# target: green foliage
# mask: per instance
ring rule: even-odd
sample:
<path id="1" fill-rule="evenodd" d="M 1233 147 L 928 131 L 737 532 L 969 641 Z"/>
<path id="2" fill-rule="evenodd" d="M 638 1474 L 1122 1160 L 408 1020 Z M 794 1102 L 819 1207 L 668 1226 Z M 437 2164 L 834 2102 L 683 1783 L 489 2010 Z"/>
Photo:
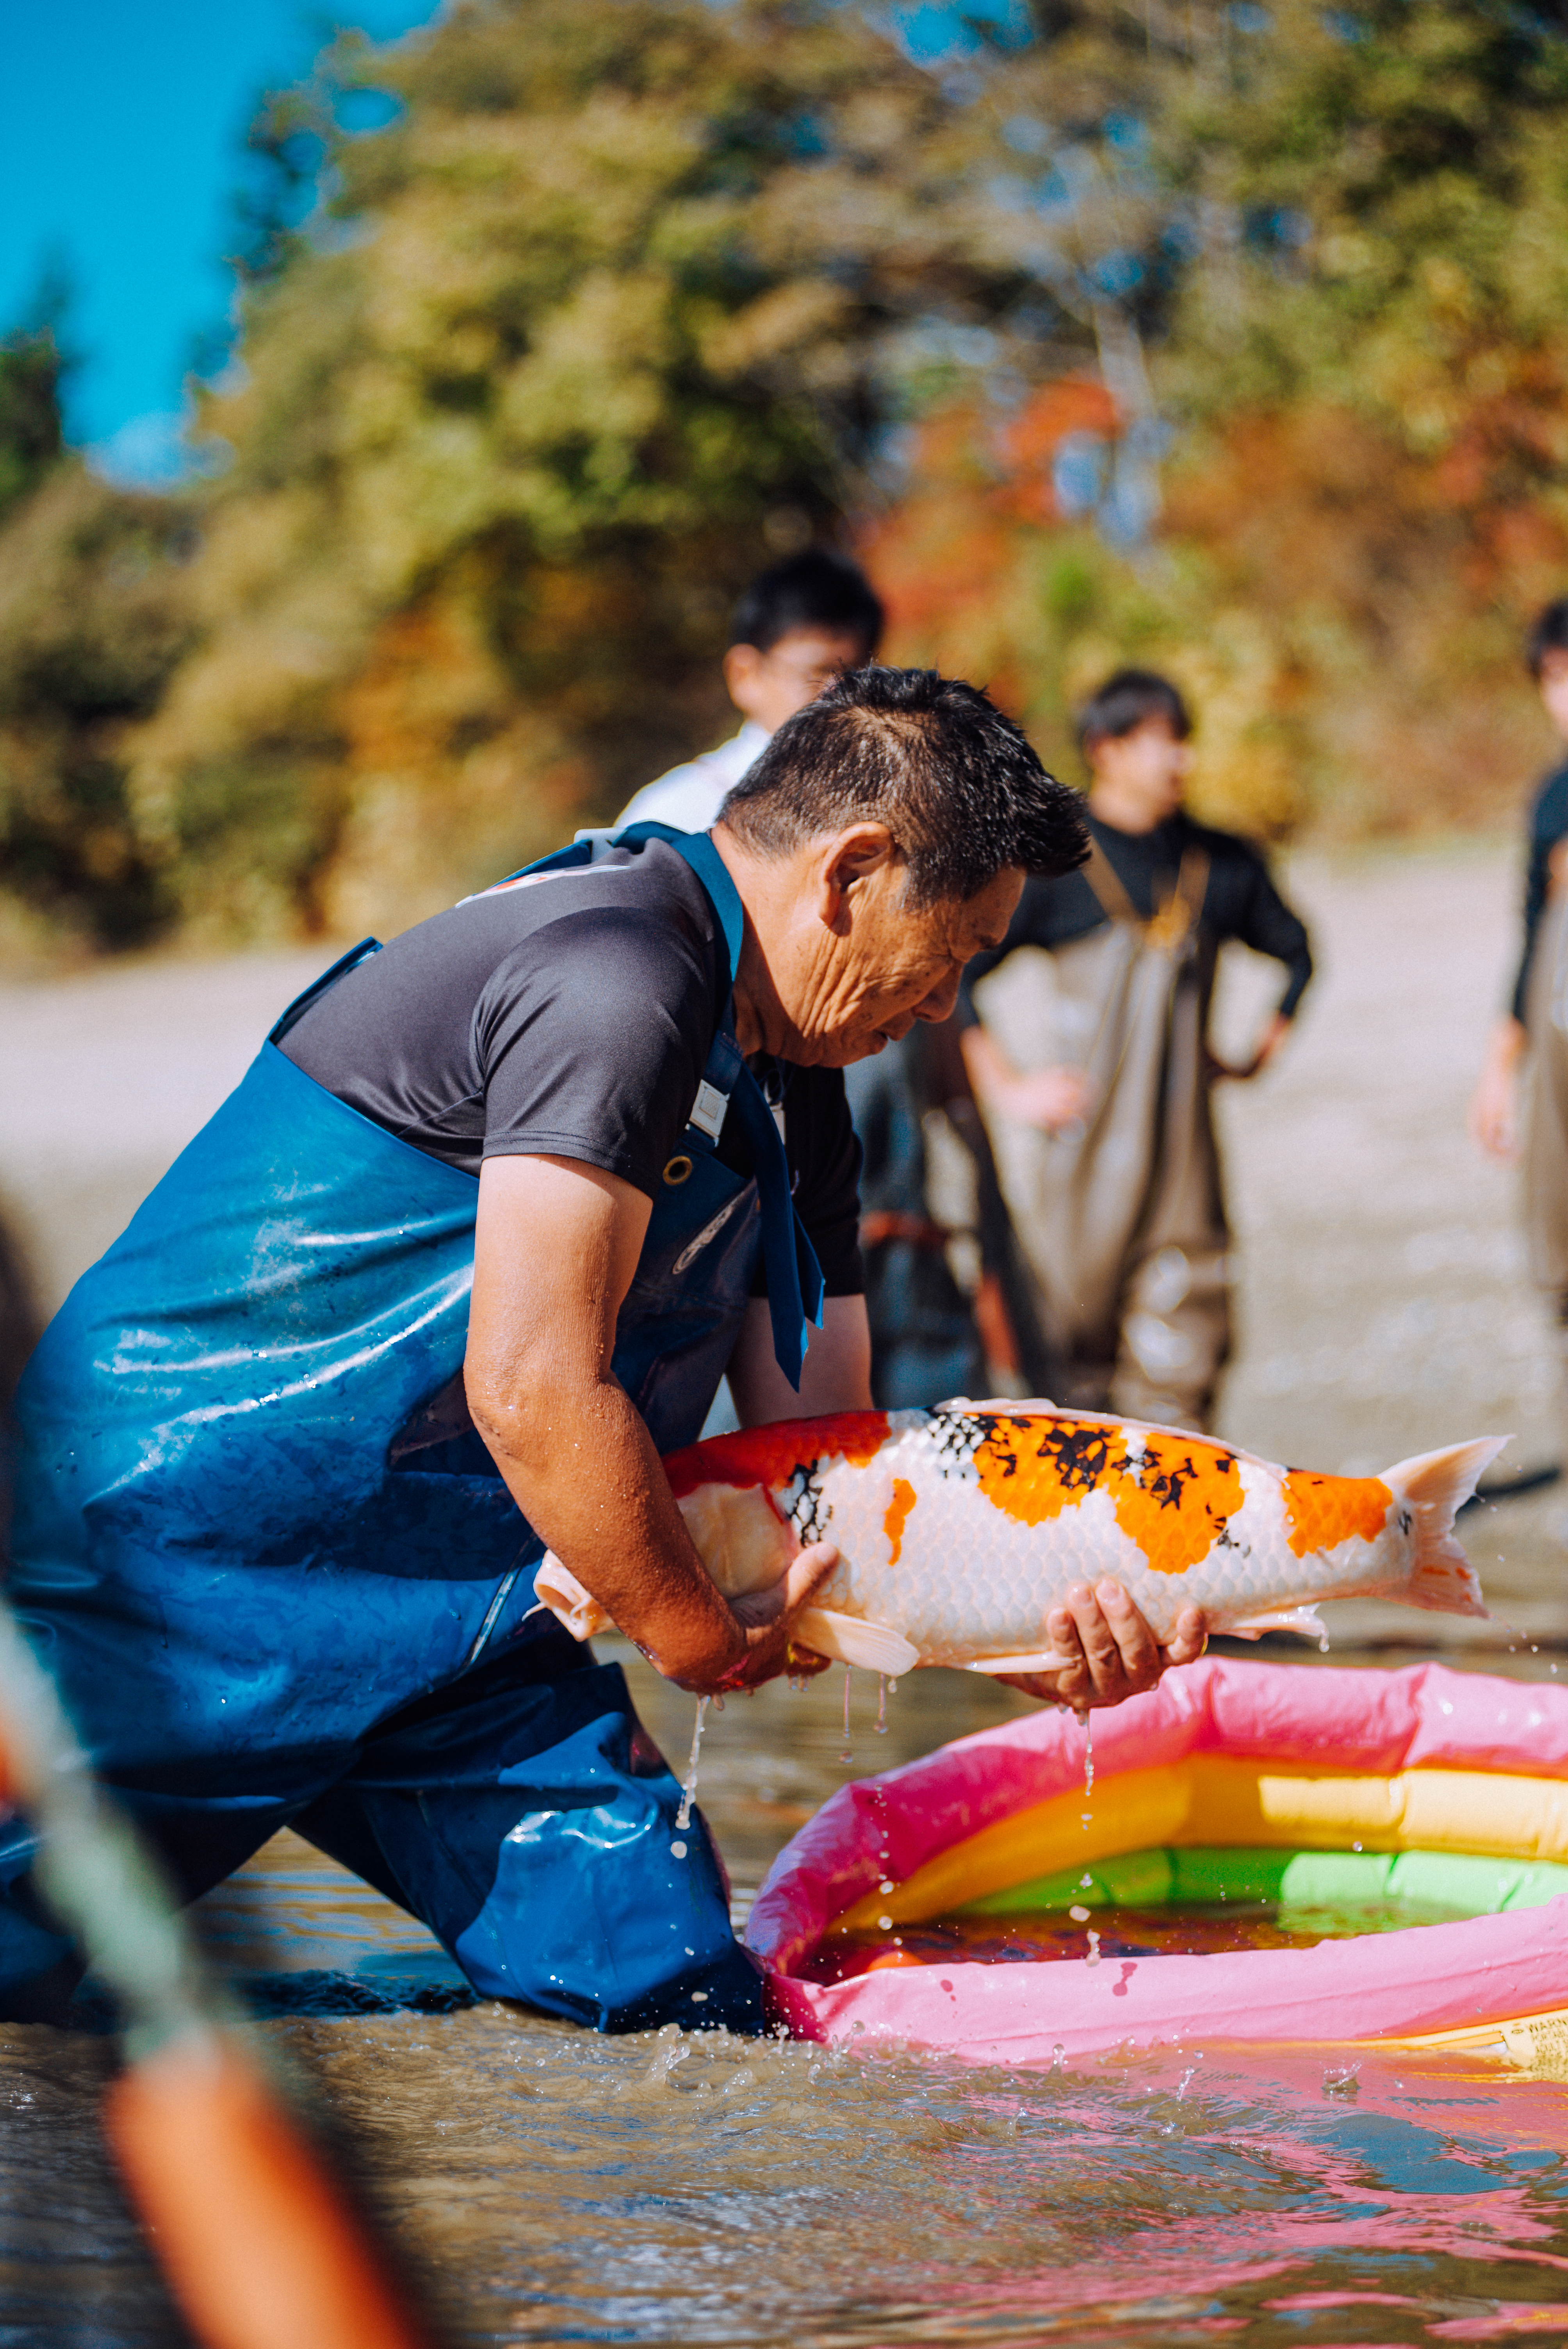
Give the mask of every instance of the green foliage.
<path id="1" fill-rule="evenodd" d="M 729 598 L 759 562 L 813 535 L 861 531 L 893 594 L 899 650 L 992 679 L 1065 761 L 1068 704 L 1097 666 L 1136 652 L 1177 668 L 1202 700 L 1212 811 L 1274 832 L 1310 812 L 1354 829 L 1474 812 L 1534 755 L 1515 647 L 1523 614 L 1568 575 L 1568 44 L 1562 21 L 1470 0 L 1038 0 L 1033 38 L 1006 47 L 974 18 L 957 57 L 922 69 L 861 8 L 829 0 L 459 0 L 424 32 L 384 51 L 350 36 L 257 119 L 247 151 L 240 367 L 202 402 L 201 425 L 232 461 L 184 507 L 119 498 L 59 460 L 52 345 L 15 338 L 0 349 L 0 502 L 12 498 L 0 599 L 0 764 L 11 826 L 6 886 L 98 936 L 133 936 L 164 917 L 220 936 L 399 926 L 542 848 L 727 726 L 716 667 Z M 1097 515 L 1056 502 L 1051 467 L 1074 432 L 1113 459 Z M 1176 428 L 1159 530 L 1148 534 L 1161 423 Z M 370 134 L 348 128 L 367 92 L 387 93 L 397 118 Z"/>
<path id="2" fill-rule="evenodd" d="M 1020 273 L 978 233 L 965 110 L 851 10 L 757 0 L 720 11 L 697 0 L 472 0 L 393 52 L 342 45 L 313 100 L 285 99 L 257 139 L 284 160 L 307 135 L 322 141 L 333 199 L 312 237 L 268 231 L 246 302 L 243 386 L 206 402 L 202 421 L 234 454 L 209 502 L 191 591 L 203 634 L 139 749 L 134 788 L 141 822 L 190 914 L 232 926 L 275 917 L 279 888 L 302 920 L 407 920 L 519 857 L 578 812 L 603 811 L 725 719 L 714 669 L 730 596 L 769 552 L 834 527 L 897 405 L 902 339 L 941 300 L 995 315 Z M 259 820 L 246 773 L 264 778 L 262 857 L 279 880 L 245 905 L 209 842 Z M 390 90 L 404 111 L 372 137 L 335 129 L 334 101 L 356 85 Z M 441 663 L 440 691 L 409 688 L 408 658 Z M 380 852 L 372 838 L 423 840 L 418 855 Z"/>
<path id="3" fill-rule="evenodd" d="M 171 910 L 161 875 L 131 816 L 126 792 L 126 730 L 151 714 L 187 638 L 179 594 L 191 524 L 174 501 L 128 495 L 94 480 L 76 460 L 64 460 L 0 529 L 0 840 L 8 897 L 57 931 L 103 947 L 133 944 L 155 932 Z"/>

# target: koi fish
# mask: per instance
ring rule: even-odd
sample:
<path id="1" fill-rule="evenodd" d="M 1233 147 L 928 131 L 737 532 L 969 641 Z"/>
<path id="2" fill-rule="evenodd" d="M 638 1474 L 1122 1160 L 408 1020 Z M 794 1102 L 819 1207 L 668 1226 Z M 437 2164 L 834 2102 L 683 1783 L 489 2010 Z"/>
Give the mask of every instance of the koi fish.
<path id="1" fill-rule="evenodd" d="M 1328 1598 L 1375 1597 L 1460 1616 L 1485 1617 L 1480 1583 L 1452 1530 L 1456 1514 L 1508 1438 L 1470 1441 L 1404 1461 L 1376 1477 L 1342 1477 L 1286 1469 L 1193 1433 L 1038 1403 L 959 1400 L 927 1410 L 858 1413 L 779 1423 L 709 1439 L 668 1456 L 663 1464 L 700 1557 L 718 1588 L 731 1598 L 772 1585 L 803 1546 L 830 1538 L 841 1559 L 792 1622 L 796 1642 L 826 1657 L 893 1675 L 924 1665 L 961 1666 L 988 1674 L 1050 1670 L 1068 1661 L 1050 1651 L 1045 1622 L 1072 1584 L 1110 1575 L 1122 1583 L 1162 1642 L 1187 1605 L 1201 1607 L 1214 1630 L 1255 1637 L 1274 1627 L 1323 1634 L 1313 1603 Z M 547 1555 L 535 1593 L 581 1639 L 609 1619 L 559 1561 Z"/>

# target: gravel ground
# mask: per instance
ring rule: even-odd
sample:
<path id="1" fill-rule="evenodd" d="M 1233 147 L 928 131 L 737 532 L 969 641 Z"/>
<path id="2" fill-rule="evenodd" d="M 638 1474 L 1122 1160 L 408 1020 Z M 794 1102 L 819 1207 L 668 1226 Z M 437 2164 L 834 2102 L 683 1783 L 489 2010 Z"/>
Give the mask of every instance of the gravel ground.
<path id="1" fill-rule="evenodd" d="M 1303 1465 L 1362 1473 L 1468 1434 L 1513 1432 L 1506 1464 L 1526 1471 L 1560 1456 L 1554 1370 L 1544 1316 L 1526 1280 L 1511 1173 L 1482 1162 L 1462 1130 L 1465 1102 L 1513 953 L 1517 885 L 1511 847 L 1468 843 L 1337 861 L 1296 859 L 1288 885 L 1313 926 L 1320 973 L 1286 1056 L 1259 1081 L 1225 1091 L 1220 1106 L 1238 1237 L 1242 1338 L 1222 1402 L 1222 1432 L 1247 1448 Z M 112 967 L 54 982 L 0 984 L 0 1208 L 30 1266 L 39 1308 L 50 1311 L 242 1072 L 272 1018 L 331 957 L 328 948 L 211 962 L 170 959 Z M 1467 1517 L 1467 1540 L 1502 1622 L 1477 1642 L 1469 1628 L 1391 1609 L 1341 1609 L 1335 1659 L 1374 1643 L 1494 1661 L 1516 1630 L 1543 1652 L 1515 1656 L 1513 1670 L 1547 1671 L 1551 1651 L 1568 1653 L 1567 1553 L 1556 1532 L 1568 1491 L 1547 1490 Z M 1241 1043 L 1275 984 L 1274 968 L 1242 953 L 1226 974 L 1219 1018 L 1222 1040 Z"/>

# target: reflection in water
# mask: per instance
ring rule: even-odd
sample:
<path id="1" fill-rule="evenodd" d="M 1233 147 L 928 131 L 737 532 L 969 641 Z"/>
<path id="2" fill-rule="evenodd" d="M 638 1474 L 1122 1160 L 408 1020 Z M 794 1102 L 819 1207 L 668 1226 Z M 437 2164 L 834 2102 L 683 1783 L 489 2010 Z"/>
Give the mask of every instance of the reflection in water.
<path id="1" fill-rule="evenodd" d="M 294 1838 L 284 1837 L 200 1907 L 206 1938 L 243 1976 L 265 1978 L 263 2037 L 288 2049 L 360 2150 L 370 2189 L 435 2280 L 462 2344 L 635 2341 L 857 2349 L 896 2344 L 1307 2344 L 1483 2341 L 1568 2327 L 1568 2089 L 1519 2078 L 1473 2057 L 1176 2049 L 1030 2074 L 962 2068 L 934 2057 L 831 2055 L 808 2047 L 665 2032 L 611 2041 L 463 1995 L 455 1972 L 421 1930 Z M 14 2027 L 0 2031 L 0 2342 L 98 2349 L 182 2340 L 120 2201 L 95 2134 L 94 2105 L 112 2049 L 103 2037 Z M 704 1741 L 704 1803 L 737 1869 L 738 1906 L 791 1827 L 839 1781 L 841 1690 L 835 1684 L 730 1702 Z M 891 1761 L 1012 1710 L 1006 1692 L 934 1672 L 907 1682 L 889 1709 Z M 692 1701 L 646 1682 L 637 1688 L 667 1752 L 683 1754 L 692 1735 Z M 856 1692 L 870 1726 L 875 1691 Z"/>

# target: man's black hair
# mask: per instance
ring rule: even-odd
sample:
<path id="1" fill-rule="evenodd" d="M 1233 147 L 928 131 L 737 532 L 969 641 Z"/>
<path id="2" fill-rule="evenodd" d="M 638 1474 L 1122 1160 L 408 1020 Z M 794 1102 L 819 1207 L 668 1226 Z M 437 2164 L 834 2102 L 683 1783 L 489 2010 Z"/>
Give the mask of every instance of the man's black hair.
<path id="1" fill-rule="evenodd" d="M 1192 731 L 1191 717 L 1178 688 L 1168 679 L 1154 672 L 1127 667 L 1115 672 L 1095 692 L 1079 712 L 1077 731 L 1080 748 L 1087 755 L 1095 740 L 1123 738 L 1150 719 L 1164 719 L 1177 740 L 1186 741 Z"/>
<path id="2" fill-rule="evenodd" d="M 1008 868 L 1055 874 L 1083 864 L 1089 850 L 1079 795 L 1047 774 L 1020 728 L 975 687 L 928 671 L 867 666 L 845 673 L 784 724 L 724 802 L 718 816 L 756 854 L 775 858 L 861 820 L 884 823 L 906 857 L 905 904 L 915 910 L 943 899 L 970 899 Z"/>
<path id="3" fill-rule="evenodd" d="M 1532 677 L 1540 683 L 1545 655 L 1550 651 L 1568 650 L 1568 596 L 1551 602 L 1538 614 L 1531 627 L 1527 641 L 1527 660 Z"/>
<path id="4" fill-rule="evenodd" d="M 730 644 L 750 646 L 765 655 L 793 629 L 812 629 L 857 637 L 864 661 L 875 657 L 885 622 L 884 608 L 862 571 L 852 560 L 829 548 L 812 547 L 770 566 L 751 582 L 736 606 L 731 624 Z"/>

